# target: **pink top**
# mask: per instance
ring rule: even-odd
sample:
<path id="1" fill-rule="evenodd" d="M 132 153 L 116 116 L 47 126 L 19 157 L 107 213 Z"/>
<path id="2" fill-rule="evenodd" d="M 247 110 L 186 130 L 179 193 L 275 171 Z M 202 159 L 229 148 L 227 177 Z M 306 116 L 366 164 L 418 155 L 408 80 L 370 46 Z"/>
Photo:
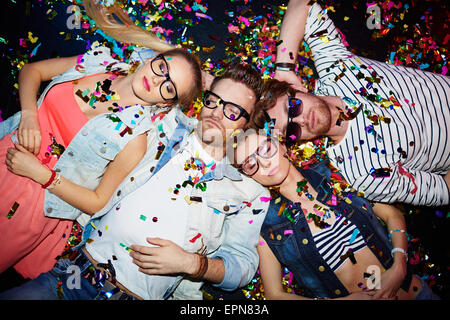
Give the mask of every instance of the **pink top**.
<path id="1" fill-rule="evenodd" d="M 35 278 L 41 273 L 52 269 L 56 261 L 56 257 L 62 253 L 72 230 L 73 221 L 45 217 L 43 212 L 44 196 L 45 191 L 39 184 L 28 178 L 16 175 L 7 170 L 6 164 L 3 160 L 0 164 L 0 193 L 3 197 L 0 206 L 0 273 L 12 266 L 25 278 Z M 81 110 L 75 99 L 74 94 L 73 82 L 69 81 L 54 86 L 46 95 L 38 111 L 38 117 L 41 130 L 41 147 L 37 158 L 49 168 L 53 168 L 61 154 L 75 136 L 88 120 Z M 14 148 L 9 134 L 0 140 L 0 159 L 5 159 L 8 148 Z M 10 211 L 15 203 L 19 204 L 15 212 L 11 215 Z"/>

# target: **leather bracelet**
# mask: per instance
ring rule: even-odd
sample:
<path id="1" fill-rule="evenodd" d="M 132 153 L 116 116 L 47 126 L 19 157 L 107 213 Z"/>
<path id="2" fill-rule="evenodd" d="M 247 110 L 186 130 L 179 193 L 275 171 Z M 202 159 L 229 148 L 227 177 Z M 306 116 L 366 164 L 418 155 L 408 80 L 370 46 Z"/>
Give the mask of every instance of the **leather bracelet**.
<path id="1" fill-rule="evenodd" d="M 195 274 L 191 276 L 191 278 L 196 279 L 202 279 L 205 274 L 208 268 L 208 258 L 203 254 L 195 253 L 199 256 L 200 260 L 200 264 L 199 268 Z"/>
<path id="2" fill-rule="evenodd" d="M 56 172 L 53 170 L 51 170 L 52 173 L 50 178 L 47 183 L 46 183 L 43 185 L 42 186 L 43 189 L 46 189 L 53 181 L 56 175 Z"/>
<path id="3" fill-rule="evenodd" d="M 279 63 L 275 63 L 276 69 L 279 70 L 286 71 L 291 70 L 289 71 L 294 71 L 295 69 L 295 64 L 293 63 L 285 63 L 281 62 Z M 286 69 L 287 69 L 289 70 L 285 70 Z"/>

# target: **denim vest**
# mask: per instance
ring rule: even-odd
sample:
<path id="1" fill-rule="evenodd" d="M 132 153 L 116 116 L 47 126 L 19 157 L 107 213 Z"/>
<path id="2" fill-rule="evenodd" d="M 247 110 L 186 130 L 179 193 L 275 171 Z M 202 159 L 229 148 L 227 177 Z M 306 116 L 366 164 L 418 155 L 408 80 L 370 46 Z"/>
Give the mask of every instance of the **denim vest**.
<path id="1" fill-rule="evenodd" d="M 258 267 L 259 259 L 256 250 L 261 227 L 265 217 L 269 203 L 262 199 L 269 196 L 268 190 L 250 178 L 243 176 L 232 166 L 228 163 L 226 157 L 220 162 L 216 162 L 216 167 L 202 176 L 197 185 L 207 182 L 207 188 L 203 193 L 196 188 L 192 188 L 192 192 L 198 191 L 197 195 L 203 197 L 201 203 L 188 206 L 189 214 L 188 224 L 186 229 L 184 249 L 190 252 L 195 252 L 202 246 L 199 241 L 188 241 L 200 233 L 207 249 L 208 257 L 223 259 L 225 266 L 225 276 L 223 282 L 217 286 L 227 290 L 233 290 L 250 282 Z M 147 132 L 147 151 L 140 163 L 136 167 L 118 187 L 106 206 L 94 215 L 85 225 L 82 237 L 82 241 L 75 249 L 82 247 L 89 238 L 91 232 L 96 232 L 96 226 L 98 222 L 104 215 L 114 211 L 124 197 L 143 185 L 183 148 L 190 135 L 198 123 L 196 119 L 188 117 L 179 109 L 173 109 L 162 117 L 156 117 L 153 128 Z M 165 298 L 172 294 L 177 287 L 174 298 L 201 299 L 202 295 L 200 289 L 202 281 L 190 281 L 179 276 L 174 286 L 167 290 Z"/>
<path id="2" fill-rule="evenodd" d="M 136 105 L 125 109 L 120 112 L 99 115 L 88 121 L 75 136 L 55 165 L 54 170 L 72 182 L 90 189 L 96 189 L 107 166 L 124 147 L 130 141 L 140 134 L 147 132 L 152 126 L 151 113 L 155 108 Z M 62 74 L 54 77 L 41 95 L 37 103 L 38 109 L 47 93 L 54 85 L 79 79 L 88 75 L 99 73 L 105 73 L 113 68 L 125 71 L 129 69 L 132 64 L 122 63 L 112 58 L 109 47 L 95 47 L 78 58 L 78 64 Z M 82 215 L 86 220 L 86 215 L 47 190 L 45 191 L 44 212 L 46 216 L 67 219 L 76 219 Z M 17 113 L 0 123 L 0 138 L 16 130 L 20 122 L 21 112 Z M 153 50 L 144 48 L 136 48 L 130 58 L 130 63 L 146 60 L 155 54 Z M 13 142 L 18 143 L 17 135 L 15 132 L 11 138 Z M 122 131 L 127 127 L 132 130 L 124 135 Z M 113 123 L 111 116 L 120 120 Z"/>
<path id="3" fill-rule="evenodd" d="M 290 270 L 307 297 L 318 297 L 337 298 L 350 294 L 320 254 L 316 246 L 305 216 L 299 203 L 294 203 L 280 195 L 282 200 L 276 204 L 273 199 L 262 228 L 261 234 L 279 261 Z M 344 216 L 355 224 L 367 245 L 386 270 L 394 263 L 390 252 L 393 247 L 388 240 L 386 232 L 374 214 L 370 204 L 366 199 L 345 192 L 346 201 L 342 200 L 336 205 L 325 204 L 332 199 L 332 189 L 328 183 L 332 172 L 327 166 L 329 159 L 304 168 L 296 168 L 318 193 L 316 199 L 323 204 L 328 206 L 335 212 Z M 280 208 L 285 202 L 287 210 L 291 212 L 295 219 L 290 219 L 284 214 L 279 214 Z M 411 274 L 409 271 L 401 288 L 408 290 L 411 279 Z"/>

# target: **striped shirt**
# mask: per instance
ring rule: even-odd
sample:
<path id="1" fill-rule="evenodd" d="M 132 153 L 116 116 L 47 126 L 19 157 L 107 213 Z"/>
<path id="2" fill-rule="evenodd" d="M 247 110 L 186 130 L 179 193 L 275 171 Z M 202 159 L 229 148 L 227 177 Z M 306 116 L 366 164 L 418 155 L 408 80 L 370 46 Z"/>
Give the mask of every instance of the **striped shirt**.
<path id="1" fill-rule="evenodd" d="M 396 202 L 435 206 L 445 205 L 449 203 L 449 190 L 443 177 L 450 168 L 450 130 L 447 126 L 450 122 L 450 77 L 401 66 L 397 66 L 353 55 L 344 45 L 337 29 L 319 5 L 315 3 L 310 7 L 305 32 L 305 39 L 311 50 L 319 77 L 316 83 L 315 94 L 319 96 L 331 96 L 348 97 L 361 107 L 361 111 L 350 121 L 348 129 L 343 140 L 327 149 L 329 158 L 353 187 L 364 194 L 370 200 L 389 203 Z"/>
<path id="2" fill-rule="evenodd" d="M 325 229 L 313 234 L 313 239 L 318 250 L 322 257 L 333 271 L 336 271 L 349 257 L 349 249 L 353 254 L 367 246 L 358 229 L 358 228 L 343 216 L 339 216 L 331 227 Z"/>

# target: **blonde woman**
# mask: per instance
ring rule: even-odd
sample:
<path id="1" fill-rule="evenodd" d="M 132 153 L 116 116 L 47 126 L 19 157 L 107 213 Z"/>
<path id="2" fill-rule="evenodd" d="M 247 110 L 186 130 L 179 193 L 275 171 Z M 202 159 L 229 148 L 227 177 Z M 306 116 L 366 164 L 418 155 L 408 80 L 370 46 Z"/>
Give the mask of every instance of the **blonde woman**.
<path id="1" fill-rule="evenodd" d="M 22 111 L 0 124 L 0 158 L 5 159 L 0 166 L 0 191 L 2 195 L 0 225 L 0 240 L 3 244 L 0 249 L 0 273 L 12 266 L 25 278 L 34 278 L 41 273 L 50 270 L 56 262 L 55 258 L 62 253 L 72 228 L 73 220 L 85 221 L 86 214 L 91 215 L 104 207 L 117 187 L 141 161 L 148 147 L 146 133 L 153 125 L 151 117 L 154 113 L 166 110 L 177 104 L 185 107 L 201 92 L 202 78 L 198 60 L 195 56 L 181 49 L 175 49 L 137 27 L 125 25 L 131 20 L 116 5 L 106 8 L 91 1 L 84 1 L 87 12 L 93 17 L 110 17 L 112 13 L 123 19 L 124 24 L 98 18 L 98 26 L 119 40 L 146 46 L 137 48 L 132 54 L 128 64 L 115 60 L 107 47 L 95 47 L 82 56 L 45 60 L 25 65 L 19 75 L 19 92 Z M 37 95 L 41 82 L 52 80 L 38 100 Z"/>

